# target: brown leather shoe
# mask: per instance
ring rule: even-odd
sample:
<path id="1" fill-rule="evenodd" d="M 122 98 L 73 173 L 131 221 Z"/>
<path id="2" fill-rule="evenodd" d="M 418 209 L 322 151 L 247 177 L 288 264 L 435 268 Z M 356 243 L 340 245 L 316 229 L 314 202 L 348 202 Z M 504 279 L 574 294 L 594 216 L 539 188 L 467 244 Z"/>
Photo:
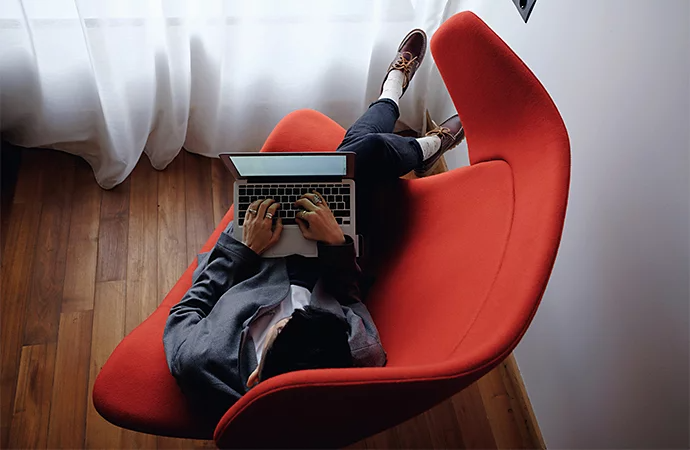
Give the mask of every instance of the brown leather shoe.
<path id="1" fill-rule="evenodd" d="M 426 133 L 426 136 L 438 136 L 441 140 L 441 145 L 439 150 L 430 158 L 424 161 L 420 167 L 415 170 L 415 174 L 419 177 L 423 177 L 429 174 L 445 152 L 454 148 L 461 143 L 465 136 L 464 128 L 457 114 L 449 118 L 440 125 L 437 125 L 431 118 L 427 109 L 426 113 L 427 125 L 434 127 Z"/>
<path id="2" fill-rule="evenodd" d="M 423 60 L 426 52 L 427 44 L 427 37 L 424 31 L 420 29 L 414 29 L 404 38 L 399 46 L 398 51 L 395 58 L 390 65 L 383 80 L 381 88 L 381 93 L 383 90 L 383 85 L 389 73 L 394 70 L 398 70 L 402 71 L 404 75 L 403 84 L 403 94 L 404 94 L 410 82 Z"/>

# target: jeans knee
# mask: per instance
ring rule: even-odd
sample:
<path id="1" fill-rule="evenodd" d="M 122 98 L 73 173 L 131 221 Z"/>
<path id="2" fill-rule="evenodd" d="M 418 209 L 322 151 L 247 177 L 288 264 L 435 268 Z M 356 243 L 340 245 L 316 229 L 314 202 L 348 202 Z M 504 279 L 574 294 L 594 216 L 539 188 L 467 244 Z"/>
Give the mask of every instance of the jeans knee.
<path id="1" fill-rule="evenodd" d="M 366 150 L 373 151 L 380 151 L 386 148 L 386 139 L 382 134 L 378 133 L 372 133 L 367 135 L 362 138 L 362 148 Z"/>
<path id="2" fill-rule="evenodd" d="M 383 134 L 381 133 L 372 133 L 365 136 L 365 141 L 371 145 L 381 145 L 385 143 L 385 138 Z"/>
<path id="3" fill-rule="evenodd" d="M 385 139 L 381 134 L 375 133 L 370 133 L 355 139 L 345 145 L 341 145 L 338 149 L 340 151 L 348 151 L 353 152 L 357 155 L 357 159 L 370 157 L 373 154 L 379 153 L 380 149 L 386 147 Z"/>

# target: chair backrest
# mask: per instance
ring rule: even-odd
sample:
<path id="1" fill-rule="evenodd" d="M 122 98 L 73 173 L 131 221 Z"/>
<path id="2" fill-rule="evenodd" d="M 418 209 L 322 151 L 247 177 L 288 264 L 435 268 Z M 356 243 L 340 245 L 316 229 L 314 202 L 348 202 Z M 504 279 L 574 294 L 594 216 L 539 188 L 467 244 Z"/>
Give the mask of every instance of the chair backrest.
<path id="1" fill-rule="evenodd" d="M 402 188 L 407 223 L 402 235 L 391 235 L 396 248 L 369 295 L 369 304 L 390 359 L 387 367 L 292 372 L 260 383 L 232 407 L 216 427 L 215 439 L 220 447 L 275 446 L 343 446 L 412 417 L 468 385 L 500 362 L 518 343 L 537 308 L 555 258 L 564 219 L 569 181 L 569 142 L 562 119 L 544 87 L 506 44 L 472 13 L 461 13 L 446 21 L 433 36 L 431 50 L 466 130 L 472 166 L 425 179 L 406 182 Z M 268 423 L 267 433 L 256 433 L 256 423 Z"/>
<path id="2" fill-rule="evenodd" d="M 488 26 L 472 13 L 463 13 L 452 17 L 435 34 L 431 47 L 441 74 L 466 129 L 471 165 L 478 165 L 486 161 L 503 161 L 510 167 L 514 192 L 513 209 L 510 230 L 501 264 L 481 312 L 475 319 L 470 331 L 455 351 L 467 358 L 477 357 L 504 356 L 513 349 L 526 330 L 536 310 L 547 284 L 556 257 L 565 218 L 570 178 L 570 146 L 567 131 L 560 114 L 547 91 L 525 64 Z"/>

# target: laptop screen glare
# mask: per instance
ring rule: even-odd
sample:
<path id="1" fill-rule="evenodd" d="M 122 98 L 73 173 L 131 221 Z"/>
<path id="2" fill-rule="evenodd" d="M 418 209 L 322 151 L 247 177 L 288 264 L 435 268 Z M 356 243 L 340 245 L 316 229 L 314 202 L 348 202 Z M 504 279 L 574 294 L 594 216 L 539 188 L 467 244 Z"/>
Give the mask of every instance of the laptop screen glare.
<path id="1" fill-rule="evenodd" d="M 229 156 L 241 177 L 292 176 L 345 176 L 347 172 L 347 164 L 346 155 L 267 155 L 257 156 L 249 154 L 240 156 Z"/>

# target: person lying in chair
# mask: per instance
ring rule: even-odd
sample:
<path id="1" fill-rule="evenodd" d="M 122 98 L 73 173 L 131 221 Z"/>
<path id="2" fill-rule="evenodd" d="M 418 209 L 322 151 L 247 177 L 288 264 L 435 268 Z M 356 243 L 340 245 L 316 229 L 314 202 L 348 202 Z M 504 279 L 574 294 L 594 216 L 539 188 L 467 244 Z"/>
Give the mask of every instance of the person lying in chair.
<path id="1" fill-rule="evenodd" d="M 387 360 L 374 321 L 361 299 L 359 270 L 352 236 L 345 236 L 320 192 L 302 195 L 296 203 L 301 209 L 296 221 L 304 237 L 318 242 L 318 258 L 310 258 L 294 255 L 284 258 L 261 258 L 262 254 L 280 239 L 283 224 L 277 213 L 281 205 L 270 198 L 253 202 L 246 211 L 242 242 L 235 240 L 230 229 L 223 231 L 212 251 L 199 255 L 192 287 L 170 312 L 163 339 L 169 369 L 188 398 L 203 412 L 217 420 L 243 395 L 257 383 L 288 372 L 307 369 L 384 366 Z M 380 97 L 347 132 L 337 151 L 356 152 L 357 217 L 365 230 L 367 218 L 376 215 L 372 202 L 367 200 L 382 182 L 396 179 L 412 170 L 421 175 L 428 173 L 444 152 L 461 142 L 464 133 L 457 114 L 419 139 L 392 134 L 399 113 L 398 102 L 423 59 L 426 49 L 426 36 L 422 30 L 413 30 L 403 40 L 384 80 Z"/>

